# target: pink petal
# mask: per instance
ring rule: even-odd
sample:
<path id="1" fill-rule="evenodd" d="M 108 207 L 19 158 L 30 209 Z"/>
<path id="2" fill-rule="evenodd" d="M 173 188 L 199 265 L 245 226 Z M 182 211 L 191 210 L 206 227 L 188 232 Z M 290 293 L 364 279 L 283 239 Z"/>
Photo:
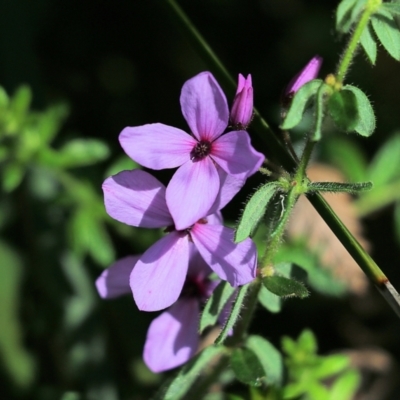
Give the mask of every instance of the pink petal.
<path id="1" fill-rule="evenodd" d="M 168 210 L 165 199 L 165 187 L 158 180 L 148 173 L 140 170 L 134 170 L 132 171 L 123 171 L 106 179 L 103 184 L 104 200 L 107 213 L 113 218 L 119 221 L 132 226 L 152 228 L 164 227 L 172 225 L 173 221 Z"/>
<path id="2" fill-rule="evenodd" d="M 191 358 L 197 350 L 199 343 L 199 336 L 197 331 L 199 315 L 199 305 L 197 300 L 188 298 L 182 298 L 159 316 L 153 320 L 148 330 L 143 355 L 144 361 L 150 370 L 157 373 L 174 368 L 181 365 Z"/>
<path id="3" fill-rule="evenodd" d="M 250 238 L 238 244 L 233 243 L 233 230 L 219 225 L 200 224 L 196 223 L 191 230 L 191 236 L 193 241 L 203 258 L 211 268 L 222 280 L 226 280 L 233 286 L 243 285 L 252 281 L 256 275 L 256 270 L 257 254 L 255 245 Z"/>
<path id="4" fill-rule="evenodd" d="M 228 124 L 229 114 L 227 102 L 225 95 L 213 76 L 210 72 L 202 72 L 184 83 L 181 93 L 180 100 L 182 112 L 194 136 L 199 140 L 207 140 L 212 141 L 223 133 Z"/>
<path id="5" fill-rule="evenodd" d="M 208 156 L 200 161 L 194 162 L 190 161 L 181 166 L 176 172 L 172 178 L 166 190 L 166 199 L 169 210 L 174 220 L 176 230 L 182 230 L 188 228 L 200 219 L 208 215 L 211 207 L 215 201 L 219 191 L 220 185 L 219 177 L 215 166 L 210 158 Z"/>
<path id="6" fill-rule="evenodd" d="M 217 164 L 229 174 L 238 179 L 245 179 L 255 173 L 260 167 L 265 158 L 264 155 L 258 152 L 252 147 L 248 133 L 244 131 L 232 131 L 218 138 L 212 145 L 211 157 L 215 160 Z"/>
<path id="7" fill-rule="evenodd" d="M 188 267 L 189 259 L 189 242 L 187 234 L 174 231 L 161 239 L 148 249 L 137 262 L 130 276 L 130 284 L 133 294 L 134 299 L 139 309 L 145 311 L 157 311 L 168 307 L 178 299 L 184 284 Z"/>
<path id="8" fill-rule="evenodd" d="M 221 168 L 217 167 L 218 172 L 220 180 L 220 190 L 215 201 L 213 205 L 209 211 L 209 213 L 213 213 L 218 211 L 225 207 L 225 205 L 231 201 L 234 196 L 238 193 L 245 183 L 245 179 L 239 179 L 233 176 L 228 174 Z"/>
<path id="9" fill-rule="evenodd" d="M 98 277 L 95 284 L 100 297 L 107 299 L 115 298 L 132 292 L 129 285 L 129 278 L 133 268 L 140 256 L 128 256 L 115 262 Z"/>
<path id="10" fill-rule="evenodd" d="M 128 156 L 141 165 L 155 170 L 178 167 L 190 159 L 190 152 L 197 143 L 195 139 L 183 131 L 173 127 L 158 123 L 134 127 L 127 127 L 119 135 L 120 144 Z"/>

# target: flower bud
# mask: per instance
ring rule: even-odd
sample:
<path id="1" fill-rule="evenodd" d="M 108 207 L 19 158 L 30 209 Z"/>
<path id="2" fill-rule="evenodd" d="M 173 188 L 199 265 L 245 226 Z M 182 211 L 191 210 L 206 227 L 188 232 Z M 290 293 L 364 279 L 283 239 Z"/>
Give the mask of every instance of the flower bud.
<path id="1" fill-rule="evenodd" d="M 314 79 L 317 77 L 323 60 L 321 56 L 315 55 L 308 63 L 296 76 L 292 78 L 286 89 L 285 94 L 286 97 L 291 96 L 299 90 L 301 86 Z"/>
<path id="2" fill-rule="evenodd" d="M 239 74 L 238 81 L 238 86 L 236 94 L 234 98 L 230 116 L 231 124 L 237 129 L 246 129 L 250 123 L 252 119 L 253 113 L 253 91 L 251 75 L 249 74 L 245 79 L 243 75 Z"/>

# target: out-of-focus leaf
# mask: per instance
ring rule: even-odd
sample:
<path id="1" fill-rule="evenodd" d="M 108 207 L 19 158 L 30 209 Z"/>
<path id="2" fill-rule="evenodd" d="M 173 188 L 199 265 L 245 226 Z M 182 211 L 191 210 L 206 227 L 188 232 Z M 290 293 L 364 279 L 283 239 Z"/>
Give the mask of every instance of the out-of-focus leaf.
<path id="1" fill-rule="evenodd" d="M 276 385 L 278 386 L 282 383 L 284 370 L 283 361 L 281 353 L 268 341 L 262 337 L 257 335 L 252 335 L 248 337 L 245 343 L 245 347 L 253 351 L 258 358 L 265 372 L 266 376 L 266 380 L 267 384 Z"/>
<path id="2" fill-rule="evenodd" d="M 273 313 L 276 313 L 280 311 L 282 306 L 282 301 L 280 297 L 276 295 L 271 292 L 264 286 L 262 286 L 260 290 L 258 298 L 260 303 L 269 311 Z"/>
<path id="3" fill-rule="evenodd" d="M 242 382 L 248 385 L 253 386 L 260 386 L 266 383 L 266 373 L 264 369 L 259 360 L 258 356 L 251 350 L 247 348 L 237 348 L 232 352 L 231 359 L 231 366 L 234 372 L 237 379 Z"/>
<path id="4" fill-rule="evenodd" d="M 69 108 L 67 104 L 61 103 L 56 105 L 50 106 L 45 112 L 41 113 L 36 116 L 37 121 L 36 124 L 36 128 L 43 144 L 49 144 L 57 134 L 58 134 L 65 119 L 69 113 Z"/>
<path id="5" fill-rule="evenodd" d="M 235 243 L 241 242 L 253 234 L 259 222 L 264 215 L 268 204 L 277 190 L 277 186 L 275 182 L 269 182 L 260 187 L 250 198 L 246 205 L 237 228 L 235 231 Z"/>
<path id="6" fill-rule="evenodd" d="M 369 137 L 374 132 L 376 125 L 376 121 L 373 109 L 369 100 L 367 96 L 361 90 L 354 86 L 350 85 L 347 85 L 343 87 L 342 91 L 350 92 L 354 94 L 356 101 L 358 117 L 357 122 L 354 128 L 354 131 L 365 137 Z"/>
<path id="7" fill-rule="evenodd" d="M 394 180 L 400 178 L 400 133 L 396 133 L 383 144 L 374 157 L 369 167 L 369 177 L 376 187 L 381 186 Z"/>
<path id="8" fill-rule="evenodd" d="M 339 32 L 344 33 L 348 33 L 352 25 L 356 22 L 361 12 L 367 1 L 368 0 L 342 0 L 339 5 L 337 9 L 336 16 L 336 28 Z"/>
<path id="9" fill-rule="evenodd" d="M 317 341 L 312 331 L 308 329 L 304 329 L 299 336 L 297 341 L 299 350 L 303 351 L 308 354 L 314 354 L 317 352 L 318 348 Z"/>
<path id="10" fill-rule="evenodd" d="M 17 253 L 4 242 L 0 241 L 0 328 L 0 355 L 5 367 L 17 385 L 23 388 L 27 387 L 32 383 L 35 373 L 35 368 L 33 359 L 23 346 L 23 331 L 19 319 L 19 297 L 22 274 L 22 263 L 20 258 Z"/>
<path id="11" fill-rule="evenodd" d="M 391 13 L 384 9 L 380 8 L 379 12 L 372 16 L 372 25 L 377 36 L 379 40 L 390 55 L 394 58 L 399 61 L 400 59 L 400 32 L 398 27 Z"/>
<path id="12" fill-rule="evenodd" d="M 32 93 L 30 87 L 26 85 L 21 85 L 16 91 L 12 97 L 10 104 L 10 110 L 13 115 L 14 119 L 19 122 L 23 122 L 23 120 L 29 110 L 30 105 L 32 98 Z"/>
<path id="13" fill-rule="evenodd" d="M 3 87 L 0 86 L 0 110 L 3 110 L 8 106 L 9 102 L 9 98 L 6 92 Z M 3 115 L 0 114 L 0 124 L 2 121 L 2 119 L 1 119 Z"/>
<path id="14" fill-rule="evenodd" d="M 78 167 L 91 165 L 104 160 L 109 156 L 109 147 L 103 142 L 96 139 L 73 139 L 58 151 L 57 158 L 57 166 L 65 168 Z"/>
<path id="15" fill-rule="evenodd" d="M 338 399 L 345 400 L 350 400 L 354 399 L 354 397 L 359 386 L 361 381 L 361 377 L 359 372 L 355 370 L 350 370 L 338 377 L 330 388 L 329 393 L 329 400 L 334 400 Z"/>
<path id="16" fill-rule="evenodd" d="M 328 378 L 340 373 L 349 367 L 350 362 L 349 358 L 345 355 L 341 354 L 336 354 L 325 357 L 321 359 L 319 365 L 315 369 L 315 376 L 320 379 Z"/>
<path id="17" fill-rule="evenodd" d="M 201 315 L 199 331 L 201 333 L 208 327 L 216 324 L 221 313 L 229 300 L 232 296 L 236 289 L 237 288 L 232 287 L 229 283 L 225 281 L 221 281 L 211 296 L 208 300 Z"/>
<path id="18" fill-rule="evenodd" d="M 25 170 L 24 166 L 17 162 L 10 162 L 2 167 L 2 187 L 5 192 L 11 192 L 18 187 L 22 180 L 25 174 Z"/>
<path id="19" fill-rule="evenodd" d="M 92 212 L 92 210 L 85 208 L 81 208 L 74 215 L 70 223 L 70 237 L 72 245 L 77 254 L 84 255 L 86 252 L 90 254 L 96 262 L 105 267 L 109 266 L 115 258 L 115 252 L 110 238 L 102 222 Z"/>
<path id="20" fill-rule="evenodd" d="M 391 2 L 384 2 L 381 7 L 391 13 L 395 15 L 399 15 L 400 13 L 400 5 L 399 3 Z"/>
<path id="21" fill-rule="evenodd" d="M 370 25 L 367 25 L 362 34 L 360 40 L 360 42 L 364 50 L 370 61 L 373 65 L 375 65 L 377 54 L 377 46 L 376 41 L 372 34 L 371 30 Z"/>
<path id="22" fill-rule="evenodd" d="M 140 165 L 133 161 L 133 160 L 126 156 L 121 156 L 107 169 L 105 175 L 103 176 L 108 177 L 116 174 L 119 172 L 126 170 L 132 170 L 140 168 Z"/>
<path id="23" fill-rule="evenodd" d="M 286 117 L 281 126 L 281 129 L 286 130 L 293 128 L 300 123 L 307 104 L 310 99 L 315 95 L 320 87 L 323 83 L 321 79 L 317 79 L 308 82 L 299 89 L 296 93 L 292 101 L 289 109 L 287 113 Z"/>

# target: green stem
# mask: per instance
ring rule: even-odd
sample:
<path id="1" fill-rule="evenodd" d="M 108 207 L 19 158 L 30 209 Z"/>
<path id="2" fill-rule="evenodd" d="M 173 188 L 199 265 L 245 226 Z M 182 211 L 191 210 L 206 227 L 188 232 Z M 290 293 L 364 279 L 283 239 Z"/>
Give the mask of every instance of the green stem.
<path id="1" fill-rule="evenodd" d="M 377 9 L 380 5 L 382 1 L 380 0 L 369 0 L 366 5 L 364 11 L 363 11 L 356 27 L 345 50 L 340 63 L 336 74 L 336 78 L 339 83 L 342 83 L 347 73 L 358 46 L 361 36 L 364 30 L 367 26 L 371 16 Z"/>

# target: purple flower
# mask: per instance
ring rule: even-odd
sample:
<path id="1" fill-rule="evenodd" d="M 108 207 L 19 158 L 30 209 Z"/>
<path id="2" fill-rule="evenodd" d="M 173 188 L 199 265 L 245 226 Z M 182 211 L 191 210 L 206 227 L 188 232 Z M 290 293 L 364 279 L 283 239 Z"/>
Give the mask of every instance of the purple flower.
<path id="1" fill-rule="evenodd" d="M 221 185 L 221 175 L 228 174 L 243 182 L 249 176 L 256 172 L 264 161 L 264 156 L 252 148 L 248 134 L 244 131 L 233 131 L 222 135 L 228 124 L 229 114 L 226 98 L 222 90 L 210 72 L 202 72 L 183 84 L 180 99 L 182 112 L 190 128 L 192 135 L 173 127 L 158 123 L 126 128 L 121 132 L 119 139 L 122 147 L 133 160 L 148 168 L 159 169 L 179 167 L 167 188 L 166 201 L 177 230 L 184 229 L 206 215 L 217 198 Z M 181 213 L 182 205 L 190 205 L 190 213 Z"/>
<path id="2" fill-rule="evenodd" d="M 286 89 L 285 94 L 287 96 L 293 95 L 295 93 L 299 90 L 301 86 L 317 77 L 323 60 L 320 56 L 317 55 L 312 58 L 304 68 L 291 80 Z"/>
<path id="3" fill-rule="evenodd" d="M 126 224 L 139 227 L 156 228 L 167 227 L 168 234 L 155 243 L 140 257 L 130 276 L 130 284 L 136 304 L 140 310 L 155 311 L 168 307 L 178 299 L 183 287 L 188 268 L 190 245 L 193 243 L 206 263 L 221 279 L 226 280 L 233 286 L 246 284 L 255 278 L 257 254 L 255 246 L 250 238 L 238 244 L 233 243 L 233 230 L 222 226 L 218 216 L 212 215 L 177 229 L 166 202 L 166 188 L 155 178 L 146 172 L 139 170 L 124 171 L 107 179 L 103 184 L 106 210 L 111 217 Z M 208 214 L 214 213 L 223 207 L 237 192 L 237 180 L 231 179 L 225 174 L 221 174 L 225 182 Z M 191 204 L 177 201 L 180 207 L 176 207 L 178 214 L 190 213 Z"/>
<path id="4" fill-rule="evenodd" d="M 199 346 L 198 324 L 201 304 L 209 297 L 219 281 L 211 281 L 208 277 L 211 271 L 192 244 L 188 274 L 181 294 L 177 302 L 153 320 L 148 330 L 143 355 L 144 360 L 149 369 L 156 373 L 171 369 L 183 364 L 195 354 Z M 118 261 L 102 273 L 95 283 L 101 298 L 113 298 L 130 292 L 129 276 L 140 256 L 129 256 Z"/>
<path id="5" fill-rule="evenodd" d="M 234 127 L 240 129 L 246 129 L 250 123 L 253 116 L 253 94 L 252 79 L 250 73 L 245 79 L 243 75 L 239 74 L 238 81 L 238 86 L 236 94 L 234 98 L 232 107 L 230 117 L 231 122 Z"/>

